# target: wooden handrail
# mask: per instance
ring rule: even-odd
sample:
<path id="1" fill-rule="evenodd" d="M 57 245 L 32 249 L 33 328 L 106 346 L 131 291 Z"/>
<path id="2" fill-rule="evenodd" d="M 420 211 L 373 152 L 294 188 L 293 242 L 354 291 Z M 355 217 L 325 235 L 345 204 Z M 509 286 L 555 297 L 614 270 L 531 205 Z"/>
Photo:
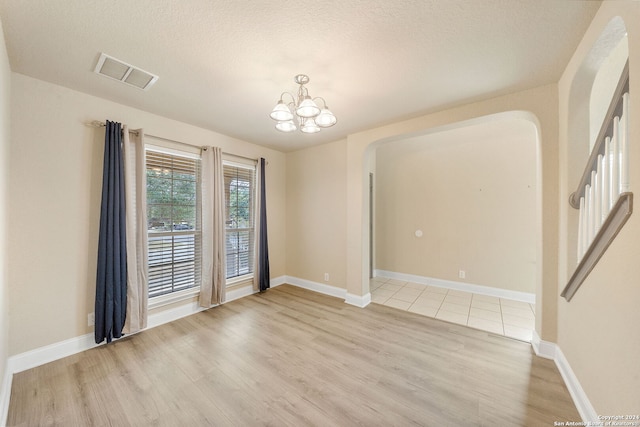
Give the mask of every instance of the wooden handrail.
<path id="1" fill-rule="evenodd" d="M 561 294 L 568 302 L 570 300 L 592 270 L 627 221 L 633 210 L 633 195 L 630 191 L 621 194 L 587 250 L 572 276 Z"/>
<path id="2" fill-rule="evenodd" d="M 569 200 L 570 205 L 575 209 L 579 209 L 580 205 L 580 198 L 584 196 L 585 189 L 591 178 L 591 172 L 597 169 L 598 155 L 604 154 L 605 142 L 607 135 L 611 135 L 615 116 L 620 117 L 622 114 L 623 98 L 623 94 L 629 91 L 629 62 L 627 60 L 614 94 L 610 105 L 597 138 L 593 149 L 585 167 L 583 174 L 576 191 L 571 194 Z"/>

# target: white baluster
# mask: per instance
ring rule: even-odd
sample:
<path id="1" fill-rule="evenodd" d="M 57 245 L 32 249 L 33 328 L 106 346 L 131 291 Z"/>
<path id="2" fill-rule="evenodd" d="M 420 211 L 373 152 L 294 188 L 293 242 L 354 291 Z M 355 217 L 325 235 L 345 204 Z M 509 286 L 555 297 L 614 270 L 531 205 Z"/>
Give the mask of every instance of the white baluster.
<path id="1" fill-rule="evenodd" d="M 592 206 L 591 211 L 591 215 L 592 237 L 590 243 L 594 240 L 596 235 L 599 228 L 597 219 L 599 213 L 597 208 L 598 202 L 597 174 L 594 169 L 591 173 L 591 202 Z"/>
<path id="2" fill-rule="evenodd" d="M 589 183 L 585 188 L 585 193 L 586 197 L 585 202 L 586 208 L 585 212 L 586 216 L 586 247 L 588 247 L 593 239 L 594 235 L 593 230 L 594 230 L 593 223 L 593 210 L 592 189 Z"/>
<path id="3" fill-rule="evenodd" d="M 625 93 L 623 96 L 623 109 L 622 116 L 620 120 L 619 136 L 620 144 L 620 160 L 621 164 L 620 169 L 620 193 L 629 191 L 629 158 L 628 135 L 628 122 L 629 118 L 628 114 L 629 104 L 629 94 Z M 614 128 L 615 126 L 615 119 L 614 121 Z"/>
<path id="4" fill-rule="evenodd" d="M 582 228 L 582 253 L 584 257 L 584 255 L 589 245 L 588 238 L 588 204 L 586 188 L 585 186 L 585 195 L 582 199 L 584 200 L 583 221 Z"/>
<path id="5" fill-rule="evenodd" d="M 585 200 L 584 196 L 580 198 L 579 218 L 578 231 L 577 259 L 577 263 L 581 262 L 584 252 L 584 220 Z"/>
<path id="6" fill-rule="evenodd" d="M 611 200 L 611 175 L 610 158 L 611 158 L 609 150 L 610 150 L 610 139 L 606 137 L 605 141 L 604 152 L 602 163 L 603 189 L 603 222 L 609 214 L 612 205 Z"/>
<path id="7" fill-rule="evenodd" d="M 592 173 L 592 183 L 594 190 L 594 236 L 600 228 L 602 222 L 601 218 L 602 212 L 602 178 L 601 155 L 599 155 L 596 162 L 596 171 Z"/>
<path id="8" fill-rule="evenodd" d="M 619 186 L 620 178 L 619 174 L 620 166 L 619 158 L 620 158 L 619 142 L 617 136 L 617 131 L 614 131 L 615 138 L 611 138 L 611 154 L 612 158 L 611 167 L 612 167 L 611 174 L 612 179 L 611 188 L 611 199 L 612 201 L 611 206 L 613 206 L 617 201 L 619 194 Z"/>
<path id="9" fill-rule="evenodd" d="M 622 176 L 623 171 L 622 168 L 622 142 L 620 136 L 620 118 L 616 116 L 613 118 L 612 133 L 612 140 L 617 146 L 618 153 L 616 157 L 616 163 L 618 164 L 617 175 L 618 173 L 617 182 L 616 194 L 618 197 L 621 192 Z"/>

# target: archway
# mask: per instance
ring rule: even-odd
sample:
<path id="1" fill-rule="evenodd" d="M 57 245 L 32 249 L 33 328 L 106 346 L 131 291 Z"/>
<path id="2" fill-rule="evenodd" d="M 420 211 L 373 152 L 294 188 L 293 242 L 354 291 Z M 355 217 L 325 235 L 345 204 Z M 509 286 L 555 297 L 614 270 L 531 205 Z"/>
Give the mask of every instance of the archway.
<path id="1" fill-rule="evenodd" d="M 532 338 L 534 319 L 531 305 L 535 300 L 536 236 L 536 128 L 531 121 L 503 114 L 491 119 L 450 129 L 377 145 L 375 155 L 375 229 L 376 279 L 369 285 L 374 302 L 528 341 Z"/>
<path id="2" fill-rule="evenodd" d="M 509 119 L 516 119 L 528 121 L 534 127 L 536 139 L 536 251 L 535 292 L 537 301 L 536 310 L 536 320 L 540 317 L 542 306 L 542 257 L 543 236 L 542 231 L 542 168 L 541 161 L 542 155 L 540 135 L 541 135 L 540 124 L 536 116 L 528 111 L 517 110 L 491 114 L 431 127 L 425 127 L 407 132 L 390 132 L 385 136 L 378 138 L 365 134 L 350 138 L 347 151 L 348 163 L 348 238 L 347 297 L 346 302 L 360 306 L 366 306 L 371 300 L 368 275 L 369 267 L 369 208 L 368 178 L 377 147 L 383 144 L 421 135 L 433 134 L 485 123 Z"/>

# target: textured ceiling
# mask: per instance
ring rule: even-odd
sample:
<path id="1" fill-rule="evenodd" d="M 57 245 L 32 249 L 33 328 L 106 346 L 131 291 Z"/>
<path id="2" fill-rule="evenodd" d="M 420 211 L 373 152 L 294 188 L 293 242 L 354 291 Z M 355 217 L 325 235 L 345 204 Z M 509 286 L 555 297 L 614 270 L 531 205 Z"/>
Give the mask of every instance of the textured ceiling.
<path id="1" fill-rule="evenodd" d="M 0 0 L 0 10 L 11 67 L 13 71 L 259 144 L 286 151 L 337 140 L 358 131 L 456 105 L 556 82 L 599 6 L 599 1 L 527 0 L 330 0 L 323 1 L 243 0 Z M 338 118 L 338 124 L 315 135 L 279 133 L 268 115 L 283 91 L 295 91 L 294 75 L 301 73 L 310 75 L 309 91 L 312 96 L 322 96 Z M 149 91 L 142 91 L 99 76 L 91 72 L 101 51 L 161 77 Z"/>

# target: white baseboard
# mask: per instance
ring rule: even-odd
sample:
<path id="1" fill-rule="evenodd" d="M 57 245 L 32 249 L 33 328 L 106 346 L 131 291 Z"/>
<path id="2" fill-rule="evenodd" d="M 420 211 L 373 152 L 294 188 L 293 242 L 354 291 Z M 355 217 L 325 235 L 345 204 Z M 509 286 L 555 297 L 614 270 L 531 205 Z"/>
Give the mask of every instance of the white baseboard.
<path id="1" fill-rule="evenodd" d="M 536 294 L 490 287 L 470 283 L 460 282 L 415 275 L 388 271 L 384 270 L 374 270 L 375 277 L 382 277 L 433 286 L 451 289 L 464 291 L 473 293 L 535 304 L 535 295 Z"/>
<path id="2" fill-rule="evenodd" d="M 554 360 L 557 366 L 578 411 L 583 421 L 587 423 L 587 425 L 596 425 L 599 420 L 598 415 L 588 398 L 578 379 L 574 373 L 560 348 L 556 346 L 556 356 Z"/>
<path id="3" fill-rule="evenodd" d="M 366 307 L 367 305 L 371 303 L 371 294 L 369 293 L 365 294 L 367 295 L 361 296 L 355 295 L 347 292 L 346 294 L 345 301 L 348 305 L 349 304 L 362 308 Z"/>
<path id="4" fill-rule="evenodd" d="M 10 357 L 8 363 L 11 374 L 17 373 L 29 369 L 60 359 L 101 345 L 95 343 L 94 332 L 41 347 Z"/>
<path id="5" fill-rule="evenodd" d="M 338 298 L 346 299 L 347 294 L 346 289 L 336 287 L 308 280 L 290 276 L 286 276 L 286 283 L 302 288 Z"/>
<path id="6" fill-rule="evenodd" d="M 270 287 L 272 288 L 286 283 L 287 276 L 284 276 L 284 275 L 270 280 Z"/>
<path id="7" fill-rule="evenodd" d="M 8 372 L 15 373 L 19 372 L 98 346 L 95 342 L 93 333 L 92 333 L 59 342 L 32 350 L 10 357 L 8 363 Z M 207 309 L 199 306 L 197 301 L 149 315 L 146 330 L 193 314 Z M 227 293 L 227 302 L 253 294 L 252 284 L 243 287 L 235 289 Z M 285 281 L 284 275 L 271 281 L 278 283 Z"/>
<path id="8" fill-rule="evenodd" d="M 532 346 L 536 355 L 548 359 L 554 360 L 575 405 L 582 419 L 588 425 L 596 425 L 600 421 L 596 412 L 589 400 L 576 375 L 575 375 L 563 353 L 557 344 L 541 340 L 536 331 L 533 331 L 532 342 Z"/>
<path id="9" fill-rule="evenodd" d="M 302 288 L 327 295 L 344 299 L 345 303 L 362 308 L 366 307 L 371 301 L 371 295 L 370 293 L 360 296 L 348 293 L 345 289 L 339 288 L 321 283 L 295 277 L 290 276 L 286 276 L 286 283 Z"/>
<path id="10" fill-rule="evenodd" d="M 234 289 L 226 292 L 226 298 L 225 302 L 230 302 L 253 294 L 258 292 L 253 289 L 253 285 L 251 282 L 250 284 L 240 287 Z"/>
<path id="11" fill-rule="evenodd" d="M 533 348 L 536 355 L 540 357 L 552 360 L 555 360 L 556 354 L 557 344 L 550 342 L 541 340 L 541 339 L 535 330 L 533 330 L 531 344 Z"/>
<path id="12" fill-rule="evenodd" d="M 20 372 L 81 352 L 98 346 L 103 344 L 96 344 L 94 334 L 91 333 L 72 338 L 45 346 L 10 357 L 8 363 L 9 366 L 8 371 L 12 374 Z M 197 302 L 191 302 L 181 306 L 149 315 L 146 330 L 181 318 L 196 313 L 205 309 L 199 306 Z"/>
<path id="13" fill-rule="evenodd" d="M 147 321 L 147 329 L 153 328 L 172 321 L 206 310 L 208 308 L 200 307 L 200 306 L 198 301 L 192 301 L 187 304 L 184 304 L 174 308 L 162 311 L 158 313 L 150 314 Z"/>

